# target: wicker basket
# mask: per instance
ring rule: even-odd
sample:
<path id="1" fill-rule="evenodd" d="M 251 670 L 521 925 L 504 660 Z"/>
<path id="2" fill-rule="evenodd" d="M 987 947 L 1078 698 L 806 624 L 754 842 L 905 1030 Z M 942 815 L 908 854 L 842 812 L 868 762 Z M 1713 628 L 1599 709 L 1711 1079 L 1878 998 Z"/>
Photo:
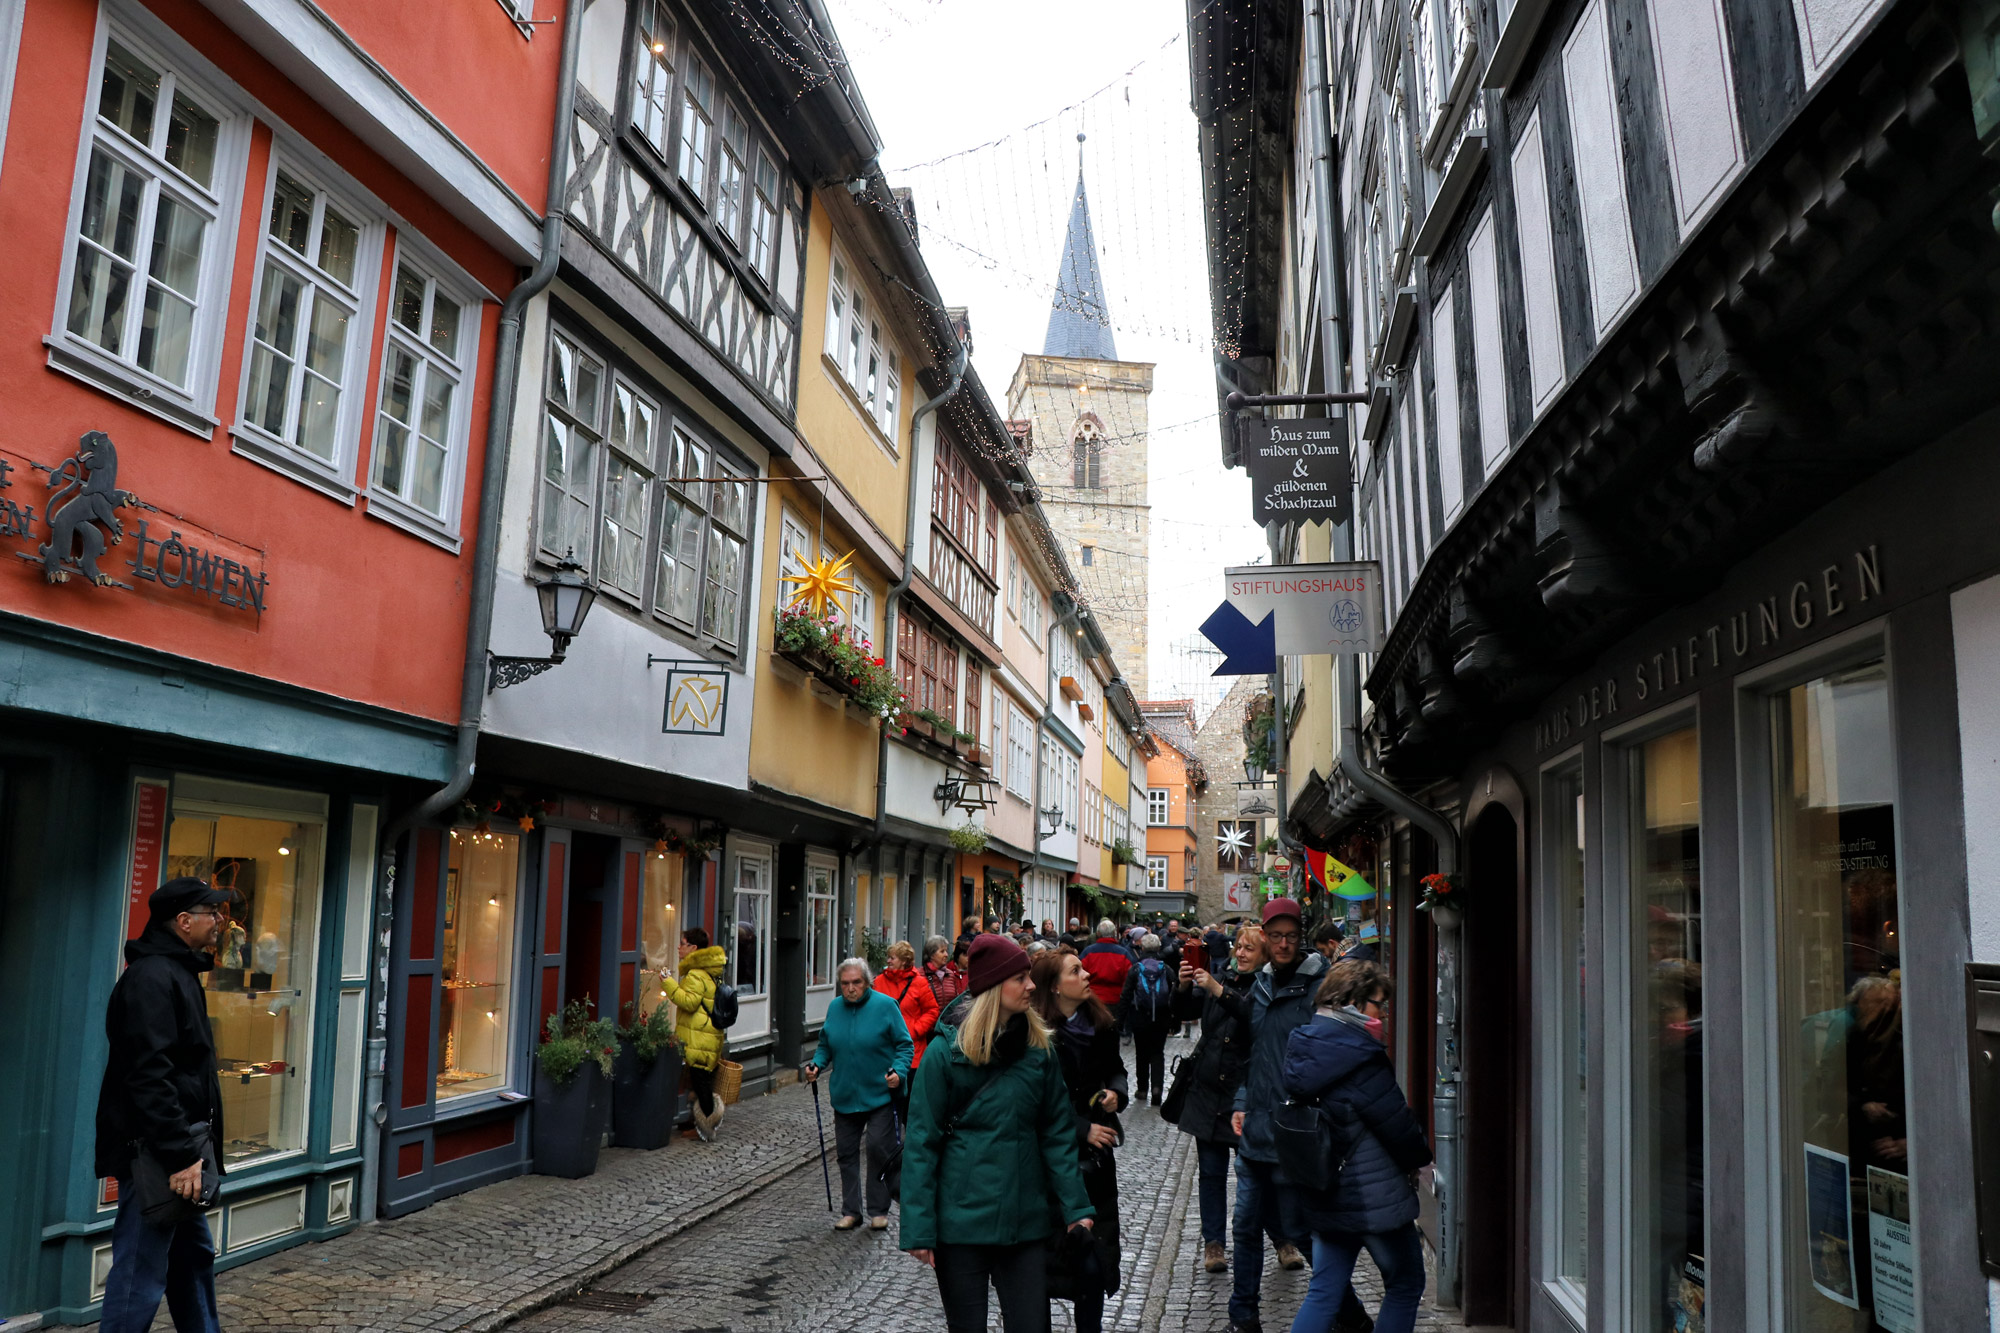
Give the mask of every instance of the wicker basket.
<path id="1" fill-rule="evenodd" d="M 725 1059 L 719 1062 L 716 1072 L 714 1094 L 724 1104 L 735 1104 L 739 1098 L 742 1084 L 743 1070 L 740 1063 Z"/>

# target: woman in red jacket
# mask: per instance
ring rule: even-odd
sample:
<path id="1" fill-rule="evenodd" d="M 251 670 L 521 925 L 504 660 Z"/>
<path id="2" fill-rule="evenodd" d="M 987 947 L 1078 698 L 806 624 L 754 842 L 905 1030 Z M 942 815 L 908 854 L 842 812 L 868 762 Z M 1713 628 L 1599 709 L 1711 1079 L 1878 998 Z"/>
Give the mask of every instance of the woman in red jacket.
<path id="1" fill-rule="evenodd" d="M 940 1006 L 931 986 L 923 973 L 917 970 L 915 949 L 906 941 L 898 941 L 889 946 L 887 967 L 875 978 L 874 987 L 898 1003 L 915 1049 L 912 1074 L 920 1067 L 925 1048 L 937 1022 Z"/>

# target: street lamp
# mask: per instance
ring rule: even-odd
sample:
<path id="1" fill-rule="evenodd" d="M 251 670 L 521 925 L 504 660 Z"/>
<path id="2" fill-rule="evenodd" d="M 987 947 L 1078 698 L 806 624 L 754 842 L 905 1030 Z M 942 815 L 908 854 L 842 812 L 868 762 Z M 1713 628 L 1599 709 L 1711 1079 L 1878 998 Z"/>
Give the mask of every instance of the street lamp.
<path id="1" fill-rule="evenodd" d="M 1265 772 L 1263 763 L 1255 757 L 1246 757 L 1243 767 L 1247 781 L 1251 785 L 1261 785 L 1264 779 Z"/>
<path id="2" fill-rule="evenodd" d="M 1046 837 L 1052 836 L 1060 828 L 1063 812 L 1059 805 L 1037 811 L 1040 817 L 1048 822 L 1048 827 L 1041 831 L 1041 836 Z"/>
<path id="3" fill-rule="evenodd" d="M 488 652 L 489 674 L 488 692 L 526 681 L 563 661 L 570 642 L 579 635 L 597 592 L 583 574 L 581 565 L 575 561 L 573 547 L 558 564 L 552 577 L 534 581 L 544 631 L 553 643 L 548 658 L 509 657 Z"/>

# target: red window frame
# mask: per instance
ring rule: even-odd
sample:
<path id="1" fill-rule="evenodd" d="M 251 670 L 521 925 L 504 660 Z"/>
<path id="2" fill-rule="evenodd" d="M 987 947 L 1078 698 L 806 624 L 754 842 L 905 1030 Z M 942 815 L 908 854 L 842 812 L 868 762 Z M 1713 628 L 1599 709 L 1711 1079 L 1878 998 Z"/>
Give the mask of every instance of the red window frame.
<path id="1" fill-rule="evenodd" d="M 955 728 L 958 724 L 958 713 L 957 706 L 959 653 L 955 646 L 940 642 L 938 654 L 938 710 Z"/>
<path id="2" fill-rule="evenodd" d="M 982 728 L 982 703 L 984 695 L 984 683 L 982 667 L 968 654 L 965 667 L 964 696 L 964 730 L 973 736 L 975 745 L 986 745 L 986 738 Z M 993 757 L 988 756 L 989 765 Z"/>

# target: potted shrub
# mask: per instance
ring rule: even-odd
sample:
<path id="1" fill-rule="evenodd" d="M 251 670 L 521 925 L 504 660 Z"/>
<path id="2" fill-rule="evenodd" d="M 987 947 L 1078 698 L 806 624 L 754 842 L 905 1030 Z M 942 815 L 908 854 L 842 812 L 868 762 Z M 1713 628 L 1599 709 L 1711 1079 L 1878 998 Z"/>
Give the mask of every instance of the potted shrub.
<path id="1" fill-rule="evenodd" d="M 962 853 L 975 855 L 984 851 L 988 843 L 988 834 L 984 829 L 969 822 L 950 830 L 946 837 L 953 848 Z"/>
<path id="2" fill-rule="evenodd" d="M 531 1141 L 536 1173 L 574 1179 L 593 1173 L 608 1121 L 609 1099 L 606 1091 L 616 1048 L 611 1020 L 593 1019 L 589 1000 L 575 1000 L 547 1019 L 543 1043 L 538 1048 Z"/>
<path id="3" fill-rule="evenodd" d="M 618 1051 L 611 1074 L 612 1140 L 618 1146 L 651 1150 L 665 1146 L 672 1138 L 676 1099 L 682 1063 L 674 1035 L 674 1010 L 669 1004 L 661 1003 L 648 1015 L 640 1016 L 635 1002 L 627 1005 L 626 1016 L 632 1023 L 618 1029 Z"/>

